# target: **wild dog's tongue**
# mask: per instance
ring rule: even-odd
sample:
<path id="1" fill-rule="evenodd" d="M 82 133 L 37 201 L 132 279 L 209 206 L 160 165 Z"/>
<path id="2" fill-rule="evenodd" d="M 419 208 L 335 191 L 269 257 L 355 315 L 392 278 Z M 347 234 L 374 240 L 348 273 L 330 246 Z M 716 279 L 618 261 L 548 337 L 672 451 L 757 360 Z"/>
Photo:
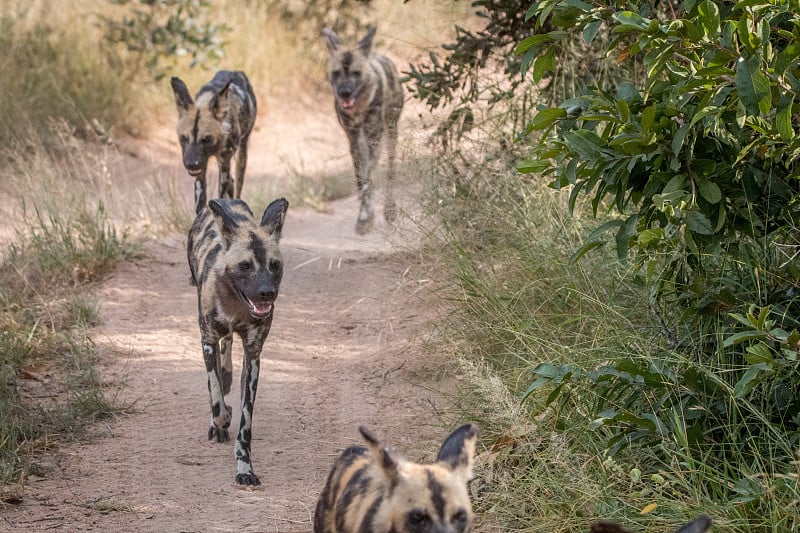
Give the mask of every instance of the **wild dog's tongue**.
<path id="1" fill-rule="evenodd" d="M 254 311 L 258 314 L 267 314 L 271 310 L 272 304 L 268 303 L 264 303 L 260 304 L 251 302 L 253 306 Z"/>
<path id="2" fill-rule="evenodd" d="M 348 109 L 353 107 L 354 103 L 354 99 L 343 99 L 345 98 L 341 99 L 341 104 L 342 108 Z"/>

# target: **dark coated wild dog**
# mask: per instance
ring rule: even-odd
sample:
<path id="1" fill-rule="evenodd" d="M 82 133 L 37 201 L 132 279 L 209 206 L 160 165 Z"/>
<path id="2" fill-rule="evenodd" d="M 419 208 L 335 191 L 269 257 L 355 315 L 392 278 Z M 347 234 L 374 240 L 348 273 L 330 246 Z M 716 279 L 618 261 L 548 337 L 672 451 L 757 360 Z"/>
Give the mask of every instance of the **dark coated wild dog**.
<path id="1" fill-rule="evenodd" d="M 712 520 L 709 516 L 701 515 L 679 529 L 675 533 L 705 533 L 711 530 Z M 628 529 L 610 521 L 602 520 L 592 524 L 590 529 L 591 533 L 633 533 Z"/>
<path id="2" fill-rule="evenodd" d="M 335 462 L 316 506 L 313 533 L 465 533 L 471 530 L 473 516 L 467 484 L 471 479 L 477 432 L 476 425 L 467 424 L 454 431 L 443 443 L 435 463 L 423 465 L 409 462 L 393 451 L 387 450 L 367 429 L 359 428 L 368 446 L 354 446 L 346 449 Z"/>
<path id="3" fill-rule="evenodd" d="M 235 448 L 236 482 L 245 485 L 257 485 L 261 483 L 254 473 L 250 456 L 253 407 L 258 383 L 261 351 L 271 327 L 275 302 L 282 277 L 283 266 L 279 243 L 288 203 L 282 198 L 269 204 L 258 223 L 245 202 L 234 199 L 211 200 L 196 218 L 189 232 L 187 248 L 191 276 L 197 287 L 201 340 L 210 396 L 211 416 L 208 439 L 223 443 L 229 440 L 228 428 L 231 422 L 232 408 L 225 403 L 225 395 L 230 392 L 232 381 L 231 351 L 234 332 L 241 338 L 244 351 L 241 380 L 241 416 Z"/>
<path id="4" fill-rule="evenodd" d="M 195 206 L 197 215 L 206 205 L 206 174 L 209 156 L 217 157 L 219 172 L 219 198 L 240 198 L 247 161 L 247 145 L 256 117 L 256 100 L 254 92 L 246 75 L 240 71 L 219 71 L 212 80 L 203 86 L 193 100 L 183 81 L 176 77 L 170 78 L 178 111 L 177 131 L 181 145 L 184 165 L 189 174 L 195 178 Z M 236 156 L 235 181 L 231 179 L 230 168 L 234 152 Z"/>
<path id="5" fill-rule="evenodd" d="M 393 182 L 395 178 L 395 160 L 398 131 L 398 123 L 404 101 L 403 94 L 397 71 L 392 61 L 385 56 L 373 53 L 373 41 L 376 30 L 373 26 L 355 48 L 343 47 L 337 35 L 330 29 L 323 29 L 330 55 L 328 74 L 335 97 L 335 108 L 339 122 L 348 137 L 360 201 L 360 207 L 355 230 L 362 234 L 370 231 L 374 218 L 371 176 L 378 162 L 382 139 L 385 133 L 389 166 L 386 184 L 386 201 L 383 215 L 389 223 L 396 219 L 396 207 L 392 194 Z"/>

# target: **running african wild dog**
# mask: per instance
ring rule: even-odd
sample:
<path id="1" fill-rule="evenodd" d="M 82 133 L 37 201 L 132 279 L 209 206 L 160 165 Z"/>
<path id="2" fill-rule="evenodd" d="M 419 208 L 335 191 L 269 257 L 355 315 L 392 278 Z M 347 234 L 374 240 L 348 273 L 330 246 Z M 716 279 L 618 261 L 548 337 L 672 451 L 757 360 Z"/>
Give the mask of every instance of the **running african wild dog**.
<path id="1" fill-rule="evenodd" d="M 195 210 L 198 215 L 206 205 L 206 175 L 209 156 L 216 156 L 219 169 L 219 198 L 240 198 L 247 161 L 247 145 L 256 117 L 256 97 L 247 77 L 242 71 L 220 71 L 199 90 L 194 99 L 190 95 L 185 83 L 177 77 L 172 77 L 171 81 L 178 112 L 177 132 L 182 150 L 183 163 L 189 174 L 195 178 Z M 230 167 L 234 152 L 236 156 L 235 180 L 231 179 Z"/>
<path id="2" fill-rule="evenodd" d="M 258 384 L 261 351 L 273 321 L 274 305 L 282 278 L 283 266 L 279 243 L 288 203 L 284 198 L 271 202 L 258 222 L 245 202 L 235 199 L 212 199 L 196 218 L 188 235 L 187 251 L 192 280 L 197 286 L 200 334 L 210 396 L 211 416 L 208 439 L 222 443 L 229 440 L 228 430 L 232 416 L 232 408 L 225 403 L 225 395 L 230 392 L 232 381 L 232 367 L 231 352 L 234 332 L 241 338 L 244 351 L 241 380 L 241 417 L 235 447 L 236 483 L 243 485 L 259 485 L 260 481 L 254 472 L 250 456 L 253 408 Z"/>
<path id="3" fill-rule="evenodd" d="M 711 531 L 712 519 L 704 515 L 700 515 L 691 522 L 678 529 L 675 533 L 706 533 Z M 602 520 L 592 524 L 590 529 L 591 533 L 633 533 L 628 529 L 610 521 Z"/>
<path id="4" fill-rule="evenodd" d="M 444 442 L 434 464 L 416 464 L 387 449 L 365 427 L 359 429 L 368 447 L 353 446 L 346 449 L 336 460 L 316 505 L 313 533 L 465 533 L 471 530 L 473 516 L 467 483 L 473 478 L 472 470 L 478 427 L 472 424 L 467 424 L 454 431 Z"/>
<path id="5" fill-rule="evenodd" d="M 392 193 L 395 176 L 395 160 L 398 131 L 398 123 L 404 101 L 403 92 L 395 66 L 389 57 L 373 53 L 373 44 L 376 28 L 372 27 L 354 48 L 344 47 L 336 34 L 328 28 L 323 30 L 330 56 L 328 68 L 328 75 L 335 97 L 335 108 L 339 122 L 347 136 L 354 168 L 360 202 L 360 208 L 355 229 L 362 234 L 370 230 L 374 220 L 372 175 L 379 159 L 382 138 L 385 134 L 389 168 L 386 181 L 386 198 L 383 217 L 390 223 L 396 219 L 396 206 Z"/>

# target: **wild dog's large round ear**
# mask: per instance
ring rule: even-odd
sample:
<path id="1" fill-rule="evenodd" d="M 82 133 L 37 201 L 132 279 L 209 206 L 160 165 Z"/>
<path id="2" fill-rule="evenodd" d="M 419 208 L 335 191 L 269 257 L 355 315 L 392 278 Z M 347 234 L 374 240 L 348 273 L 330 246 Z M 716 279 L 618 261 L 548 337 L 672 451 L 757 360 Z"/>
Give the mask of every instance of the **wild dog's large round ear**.
<path id="1" fill-rule="evenodd" d="M 376 26 L 372 26 L 358 44 L 358 48 L 366 55 L 368 56 L 372 54 L 374 37 L 376 33 Z"/>
<path id="2" fill-rule="evenodd" d="M 437 456 L 437 462 L 444 463 L 454 471 L 463 475 L 466 482 L 473 478 L 473 468 L 476 443 L 479 429 L 477 425 L 473 424 L 466 424 L 457 429 L 449 436 L 445 440 Z"/>
<path id="3" fill-rule="evenodd" d="M 261 226 L 266 227 L 269 233 L 276 236 L 276 238 L 280 238 L 286 214 L 289 204 L 285 198 L 279 198 L 270 203 L 264 212 L 261 221 Z"/>
<path id="4" fill-rule="evenodd" d="M 226 114 L 229 107 L 226 95 L 229 88 L 233 80 L 232 76 L 219 91 L 213 96 L 209 102 L 208 107 L 217 119 L 222 119 Z"/>
<path id="5" fill-rule="evenodd" d="M 176 105 L 179 111 L 183 111 L 187 110 L 189 106 L 193 104 L 193 100 L 184 82 L 177 77 L 172 77 L 170 81 L 174 94 Z"/>
<path id="6" fill-rule="evenodd" d="M 245 213 L 252 215 L 247 205 L 242 200 L 220 199 L 213 199 L 208 202 L 208 207 L 211 211 L 219 228 L 226 247 L 230 246 L 233 236 L 238 228 L 241 221 L 249 219 Z"/>
<path id="7" fill-rule="evenodd" d="M 598 520 L 590 525 L 590 533 L 634 533 L 628 529 L 623 527 L 617 523 L 609 520 Z"/>
<path id="8" fill-rule="evenodd" d="M 324 28 L 322 31 L 322 35 L 326 38 L 326 42 L 328 50 L 332 55 L 341 45 L 341 41 L 335 32 L 328 28 Z"/>
<path id="9" fill-rule="evenodd" d="M 712 519 L 705 515 L 700 515 L 688 524 L 679 529 L 676 533 L 705 533 L 711 530 L 712 523 Z"/>
<path id="10" fill-rule="evenodd" d="M 397 482 L 398 476 L 398 459 L 378 441 L 378 439 L 368 430 L 362 426 L 358 429 L 366 442 L 370 452 L 385 475 L 389 490 L 393 489 Z"/>

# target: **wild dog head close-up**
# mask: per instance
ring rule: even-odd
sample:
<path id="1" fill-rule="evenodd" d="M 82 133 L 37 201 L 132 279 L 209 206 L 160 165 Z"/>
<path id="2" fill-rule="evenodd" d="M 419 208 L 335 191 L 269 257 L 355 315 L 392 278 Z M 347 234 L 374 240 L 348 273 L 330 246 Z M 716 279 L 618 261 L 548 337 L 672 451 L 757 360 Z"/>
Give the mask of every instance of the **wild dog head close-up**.
<path id="1" fill-rule="evenodd" d="M 433 464 L 420 464 L 408 461 L 399 454 L 386 448 L 365 427 L 359 429 L 367 445 L 347 448 L 336 460 L 317 503 L 314 519 L 314 533 L 463 533 L 471 531 L 473 516 L 468 485 L 473 476 L 473 466 L 478 427 L 469 423 L 454 431 L 442 445 Z"/>
<path id="2" fill-rule="evenodd" d="M 705 515 L 700 515 L 689 523 L 679 528 L 675 533 L 707 533 L 711 531 L 712 519 Z M 601 520 L 591 524 L 590 533 L 634 533 L 629 529 L 624 527 L 615 522 L 605 520 Z"/>
<path id="3" fill-rule="evenodd" d="M 240 198 L 247 158 L 247 143 L 256 118 L 256 98 L 247 76 L 241 71 L 219 71 L 212 80 L 205 84 L 192 99 L 185 82 L 176 77 L 170 79 L 178 112 L 177 131 L 182 151 L 183 164 L 190 175 L 195 178 L 195 212 L 199 213 L 206 204 L 206 176 L 208 161 L 211 156 L 217 157 L 219 169 L 219 198 Z M 235 179 L 231 178 L 230 167 L 233 154 L 236 153 L 236 169 Z"/>
<path id="4" fill-rule="evenodd" d="M 374 52 L 375 26 L 353 47 L 344 46 L 335 32 L 327 28 L 323 30 L 329 52 L 328 77 L 334 94 L 335 110 L 340 124 L 347 135 L 361 204 L 356 225 L 356 232 L 364 233 L 370 230 L 374 219 L 372 174 L 378 162 L 382 141 L 386 141 L 389 168 L 386 180 L 386 201 L 384 207 L 384 216 L 389 223 L 396 219 L 396 206 L 392 192 L 395 175 L 395 162 L 398 133 L 398 124 L 404 101 L 404 96 L 396 67 L 388 57 Z"/>
<path id="5" fill-rule="evenodd" d="M 250 456 L 253 408 L 258 384 L 261 351 L 271 327 L 275 305 L 283 275 L 283 260 L 278 246 L 289 202 L 282 198 L 271 202 L 258 221 L 244 201 L 233 199 L 212 199 L 196 218 L 188 235 L 187 250 L 191 276 L 197 287 L 200 331 L 203 357 L 207 374 L 211 411 L 208 439 L 220 442 L 228 442 L 232 408 L 224 401 L 232 385 L 232 339 L 234 332 L 241 338 L 244 350 L 241 384 L 241 416 L 235 448 L 236 468 L 236 483 L 255 486 L 261 482 L 254 472 Z"/>

